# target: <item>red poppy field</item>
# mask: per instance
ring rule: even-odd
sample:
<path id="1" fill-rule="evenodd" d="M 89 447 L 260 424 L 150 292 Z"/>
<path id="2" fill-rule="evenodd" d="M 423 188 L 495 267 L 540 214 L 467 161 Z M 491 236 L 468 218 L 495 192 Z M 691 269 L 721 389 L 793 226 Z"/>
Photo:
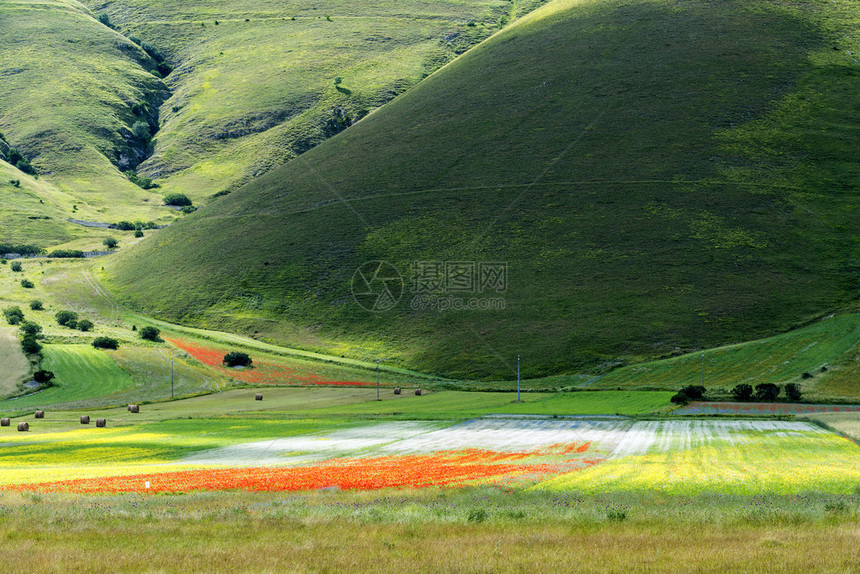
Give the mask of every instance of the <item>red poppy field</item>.
<path id="1" fill-rule="evenodd" d="M 229 368 L 223 365 L 224 350 L 206 346 L 184 339 L 165 337 L 167 342 L 184 351 L 200 362 L 226 376 L 253 385 L 271 385 L 275 384 L 304 385 L 349 386 L 368 386 L 375 383 L 368 381 L 342 380 L 332 379 L 314 371 L 309 367 L 290 367 L 263 361 L 254 361 L 251 368 Z"/>

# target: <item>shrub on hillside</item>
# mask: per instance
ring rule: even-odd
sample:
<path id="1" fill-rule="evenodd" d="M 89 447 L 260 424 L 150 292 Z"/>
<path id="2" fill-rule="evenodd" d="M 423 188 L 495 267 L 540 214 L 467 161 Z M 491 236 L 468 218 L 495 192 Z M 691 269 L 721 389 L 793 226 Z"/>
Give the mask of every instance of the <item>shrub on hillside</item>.
<path id="1" fill-rule="evenodd" d="M 117 247 L 119 242 L 116 238 L 112 237 L 108 237 L 104 239 L 103 244 L 109 249 L 113 249 Z"/>
<path id="2" fill-rule="evenodd" d="M 136 121 L 132 126 L 131 130 L 134 137 L 141 141 L 146 142 L 150 139 L 151 135 L 151 130 L 150 125 L 146 122 L 140 121 Z"/>
<path id="3" fill-rule="evenodd" d="M 730 392 L 734 399 L 734 400 L 743 402 L 750 401 L 753 395 L 753 388 L 748 384 L 740 384 L 732 388 Z"/>
<path id="4" fill-rule="evenodd" d="M 136 225 L 134 223 L 127 221 L 120 221 L 111 226 L 115 229 L 125 231 L 130 231 L 136 229 Z"/>
<path id="5" fill-rule="evenodd" d="M 115 339 L 108 337 L 98 337 L 92 341 L 92 346 L 97 349 L 118 349 L 120 343 Z"/>
<path id="6" fill-rule="evenodd" d="M 157 342 L 162 342 L 160 335 L 160 330 L 155 327 L 151 326 L 145 326 L 140 329 L 139 334 L 140 338 L 146 340 Z"/>
<path id="7" fill-rule="evenodd" d="M 84 258 L 84 252 L 80 250 L 54 250 L 49 253 L 48 257 L 53 258 Z"/>
<path id="8" fill-rule="evenodd" d="M 87 332 L 91 331 L 94 327 L 94 323 L 87 319 L 82 319 L 77 322 L 77 329 L 83 332 Z"/>
<path id="9" fill-rule="evenodd" d="M 72 322 L 76 323 L 78 318 L 78 314 L 72 311 L 66 310 L 61 310 L 55 314 L 55 319 L 58 324 L 62 326 L 68 326 Z"/>
<path id="10" fill-rule="evenodd" d="M 41 352 L 42 347 L 34 337 L 28 337 L 24 337 L 21 343 L 22 349 L 25 354 L 36 354 Z"/>
<path id="11" fill-rule="evenodd" d="M 34 288 L 34 284 L 31 280 L 27 279 L 22 279 L 20 283 L 23 288 L 28 288 L 26 289 Z"/>
<path id="12" fill-rule="evenodd" d="M 22 272 L 23 270 L 22 264 L 16 261 L 12 263 L 10 267 L 11 271 L 16 272 Z"/>
<path id="13" fill-rule="evenodd" d="M 21 323 L 19 330 L 24 337 L 30 336 L 34 337 L 38 336 L 42 331 L 42 327 L 38 324 L 31 321 L 26 320 Z"/>
<path id="14" fill-rule="evenodd" d="M 36 299 L 31 301 L 29 305 L 31 310 L 37 311 L 43 309 L 43 302 L 40 300 Z"/>
<path id="15" fill-rule="evenodd" d="M 132 170 L 127 170 L 124 174 L 131 182 L 143 189 L 151 189 L 160 187 L 158 184 L 154 183 L 152 179 L 150 178 L 139 176 Z"/>
<path id="16" fill-rule="evenodd" d="M 243 352 L 231 352 L 224 355 L 223 362 L 227 367 L 245 366 L 249 366 L 252 364 L 252 360 L 249 355 Z"/>
<path id="17" fill-rule="evenodd" d="M 766 402 L 775 400 L 778 396 L 780 392 L 780 388 L 778 385 L 771 383 L 764 383 L 755 386 L 755 396 L 757 400 Z"/>
<path id="18" fill-rule="evenodd" d="M 24 318 L 24 315 L 20 308 L 16 306 L 12 306 L 4 309 L 3 313 L 9 325 L 19 325 Z"/>
<path id="19" fill-rule="evenodd" d="M 39 370 L 35 372 L 33 377 L 35 381 L 39 383 L 44 384 L 49 382 L 55 378 L 55 374 L 53 372 L 46 370 Z"/>
<path id="20" fill-rule="evenodd" d="M 185 194 L 179 193 L 171 193 L 164 196 L 164 204 L 177 207 L 186 206 L 191 206 L 192 202 Z"/>
<path id="21" fill-rule="evenodd" d="M 704 386 L 689 385 L 682 388 L 679 392 L 687 396 L 691 400 L 703 400 L 706 390 Z"/>
<path id="22" fill-rule="evenodd" d="M 788 383 L 785 387 L 785 393 L 789 401 L 796 402 L 800 401 L 802 397 L 801 385 L 796 383 Z"/>
<path id="23" fill-rule="evenodd" d="M 144 237 L 144 235 L 143 231 L 138 229 L 139 230 L 135 230 L 134 235 L 135 238 L 140 238 Z"/>
<path id="24" fill-rule="evenodd" d="M 670 398 L 670 402 L 674 404 L 682 405 L 683 406 L 689 404 L 690 400 L 688 396 L 680 392 L 678 392 Z"/>

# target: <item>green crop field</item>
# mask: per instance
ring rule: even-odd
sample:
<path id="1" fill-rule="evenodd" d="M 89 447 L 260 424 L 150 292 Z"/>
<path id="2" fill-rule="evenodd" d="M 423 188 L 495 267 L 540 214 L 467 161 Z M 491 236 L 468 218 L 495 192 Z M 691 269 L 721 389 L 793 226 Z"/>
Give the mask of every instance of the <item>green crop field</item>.
<path id="1" fill-rule="evenodd" d="M 860 14 L 853 2 L 815 2 L 799 7 L 789 2 L 670 3 L 586 3 L 557 0 L 522 18 L 344 132 L 105 263 L 107 284 L 120 299 L 160 318 L 197 327 L 249 332 L 286 346 L 369 361 L 382 354 L 404 367 L 454 378 L 513 379 L 518 354 L 525 378 L 606 371 L 614 366 L 781 334 L 849 305 L 857 293 L 858 164 L 854 115 L 860 92 L 860 67 L 853 58 Z M 403 297 L 387 312 L 368 312 L 352 298 L 357 269 L 374 259 L 388 261 L 402 278 Z M 505 284 L 468 281 L 486 263 L 506 263 Z M 426 269 L 426 262 L 442 262 L 441 280 Z"/>
<path id="2" fill-rule="evenodd" d="M 100 398 L 125 390 L 134 384 L 126 372 L 119 368 L 111 356 L 111 351 L 98 350 L 88 345 L 69 345 L 54 344 L 44 346 L 42 367 L 55 373 L 54 386 L 33 395 L 9 400 L 6 404 L 10 405 L 17 409 L 76 402 Z M 0 403 L 0 409 L 4 409 L 4 403 Z"/>

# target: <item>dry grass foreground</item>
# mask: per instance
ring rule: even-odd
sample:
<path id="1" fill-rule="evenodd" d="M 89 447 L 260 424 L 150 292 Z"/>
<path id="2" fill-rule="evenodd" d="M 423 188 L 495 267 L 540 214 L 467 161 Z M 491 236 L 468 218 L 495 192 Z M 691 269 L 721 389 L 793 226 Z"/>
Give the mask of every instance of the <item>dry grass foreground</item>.
<path id="1" fill-rule="evenodd" d="M 376 504 L 402 507 L 397 518 L 374 517 L 373 511 L 358 514 L 372 502 L 360 493 L 317 493 L 283 499 L 225 493 L 208 496 L 137 497 L 131 496 L 73 498 L 53 495 L 47 498 L 4 495 L 0 499 L 3 517 L 0 521 L 0 563 L 26 565 L 30 571 L 98 571 L 110 563 L 112 571 L 129 572 L 247 571 L 262 572 L 401 572 L 407 563 L 414 572 L 558 572 L 569 570 L 580 572 L 854 572 L 860 566 L 859 533 L 853 512 L 804 521 L 790 518 L 752 521 L 699 516 L 696 501 L 659 499 L 668 506 L 663 513 L 626 521 L 565 518 L 559 513 L 537 518 L 508 511 L 507 518 L 481 517 L 456 506 L 459 518 L 442 515 L 439 520 L 410 516 L 409 495 L 397 490 L 377 496 Z M 424 505 L 454 508 L 457 495 L 433 495 Z"/>

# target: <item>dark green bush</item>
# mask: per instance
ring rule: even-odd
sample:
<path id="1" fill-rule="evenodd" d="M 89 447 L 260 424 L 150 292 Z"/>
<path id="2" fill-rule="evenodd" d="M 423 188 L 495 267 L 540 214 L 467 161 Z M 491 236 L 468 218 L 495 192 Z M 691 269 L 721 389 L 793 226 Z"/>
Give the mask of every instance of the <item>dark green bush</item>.
<path id="1" fill-rule="evenodd" d="M 22 272 L 23 268 L 21 263 L 17 261 L 13 262 L 10 267 L 11 271 L 16 272 Z"/>
<path id="2" fill-rule="evenodd" d="M 83 332 L 91 331 L 94 327 L 94 323 L 87 319 L 82 319 L 77 322 L 77 329 Z"/>
<path id="3" fill-rule="evenodd" d="M 800 401 L 802 397 L 801 385 L 797 383 L 788 383 L 785 387 L 785 393 L 789 401 L 796 402 Z"/>
<path id="4" fill-rule="evenodd" d="M 54 250 L 49 253 L 47 257 L 54 258 L 84 258 L 84 252 L 80 250 Z"/>
<path id="5" fill-rule="evenodd" d="M 101 349 L 118 349 L 120 343 L 115 339 L 108 337 L 98 337 L 92 341 L 92 345 L 94 348 Z"/>
<path id="6" fill-rule="evenodd" d="M 27 279 L 22 279 L 20 283 L 23 288 L 28 288 L 26 289 L 34 288 L 34 284 L 31 280 Z"/>
<path id="7" fill-rule="evenodd" d="M 42 331 L 42 327 L 38 324 L 32 321 L 24 320 L 21 324 L 19 328 L 21 334 L 25 337 L 29 336 L 34 337 L 38 336 Z"/>
<path id="8" fill-rule="evenodd" d="M 180 207 L 181 206 L 191 206 L 192 202 L 185 194 L 179 193 L 171 193 L 164 196 L 164 204 L 167 205 Z"/>
<path id="9" fill-rule="evenodd" d="M 688 397 L 688 399 L 692 401 L 703 400 L 706 390 L 704 386 L 689 385 L 682 388 L 678 393 L 683 394 Z"/>
<path id="10" fill-rule="evenodd" d="M 670 402 L 674 404 L 682 405 L 686 405 L 690 402 L 690 398 L 684 393 L 678 392 L 670 398 Z"/>
<path id="11" fill-rule="evenodd" d="M 54 379 L 56 375 L 52 372 L 47 370 L 39 370 L 35 372 L 33 377 L 35 381 L 42 384 L 47 383 Z"/>
<path id="12" fill-rule="evenodd" d="M 109 249 L 113 249 L 117 247 L 119 242 L 116 238 L 110 237 L 108 237 L 104 239 L 103 244 Z"/>
<path id="13" fill-rule="evenodd" d="M 141 339 L 147 340 L 155 342 L 162 342 L 160 335 L 160 330 L 155 327 L 151 326 L 143 326 L 139 331 L 139 335 Z"/>
<path id="14" fill-rule="evenodd" d="M 4 309 L 3 313 L 9 325 L 17 325 L 21 323 L 24 319 L 24 315 L 20 308 L 16 306 L 12 306 Z"/>
<path id="15" fill-rule="evenodd" d="M 734 399 L 734 400 L 743 402 L 750 401 L 753 395 L 753 388 L 748 384 L 738 384 L 730 391 Z"/>
<path id="16" fill-rule="evenodd" d="M 235 351 L 226 354 L 223 359 L 223 363 L 229 367 L 244 366 L 249 366 L 252 364 L 252 360 L 248 354 L 243 352 L 235 352 Z"/>
<path id="17" fill-rule="evenodd" d="M 76 324 L 78 318 L 78 314 L 72 311 L 68 310 L 61 310 L 55 314 L 55 319 L 58 324 L 62 326 L 68 326 L 73 320 Z"/>
<path id="18" fill-rule="evenodd" d="M 138 229 L 134 233 L 134 237 L 136 238 L 140 238 L 144 237 L 144 235 L 143 231 Z"/>
<path id="19" fill-rule="evenodd" d="M 146 122 L 140 121 L 136 121 L 132 126 L 131 131 L 135 138 L 144 142 L 148 141 L 151 136 L 151 129 L 150 125 Z"/>
<path id="20" fill-rule="evenodd" d="M 127 231 L 135 230 L 137 226 L 133 223 L 128 221 L 121 221 L 114 224 L 113 228 L 118 230 Z"/>
<path id="21" fill-rule="evenodd" d="M 23 338 L 21 344 L 23 352 L 27 354 L 36 354 L 41 352 L 42 347 L 34 337 L 28 337 Z"/>
<path id="22" fill-rule="evenodd" d="M 37 311 L 38 310 L 42 310 L 43 308 L 43 304 L 41 300 L 35 299 L 37 300 L 32 300 L 29 305 L 31 310 Z"/>
<path id="23" fill-rule="evenodd" d="M 778 385 L 771 383 L 764 383 L 755 386 L 755 398 L 760 401 L 772 401 L 776 399 L 780 392 L 780 388 Z"/>

